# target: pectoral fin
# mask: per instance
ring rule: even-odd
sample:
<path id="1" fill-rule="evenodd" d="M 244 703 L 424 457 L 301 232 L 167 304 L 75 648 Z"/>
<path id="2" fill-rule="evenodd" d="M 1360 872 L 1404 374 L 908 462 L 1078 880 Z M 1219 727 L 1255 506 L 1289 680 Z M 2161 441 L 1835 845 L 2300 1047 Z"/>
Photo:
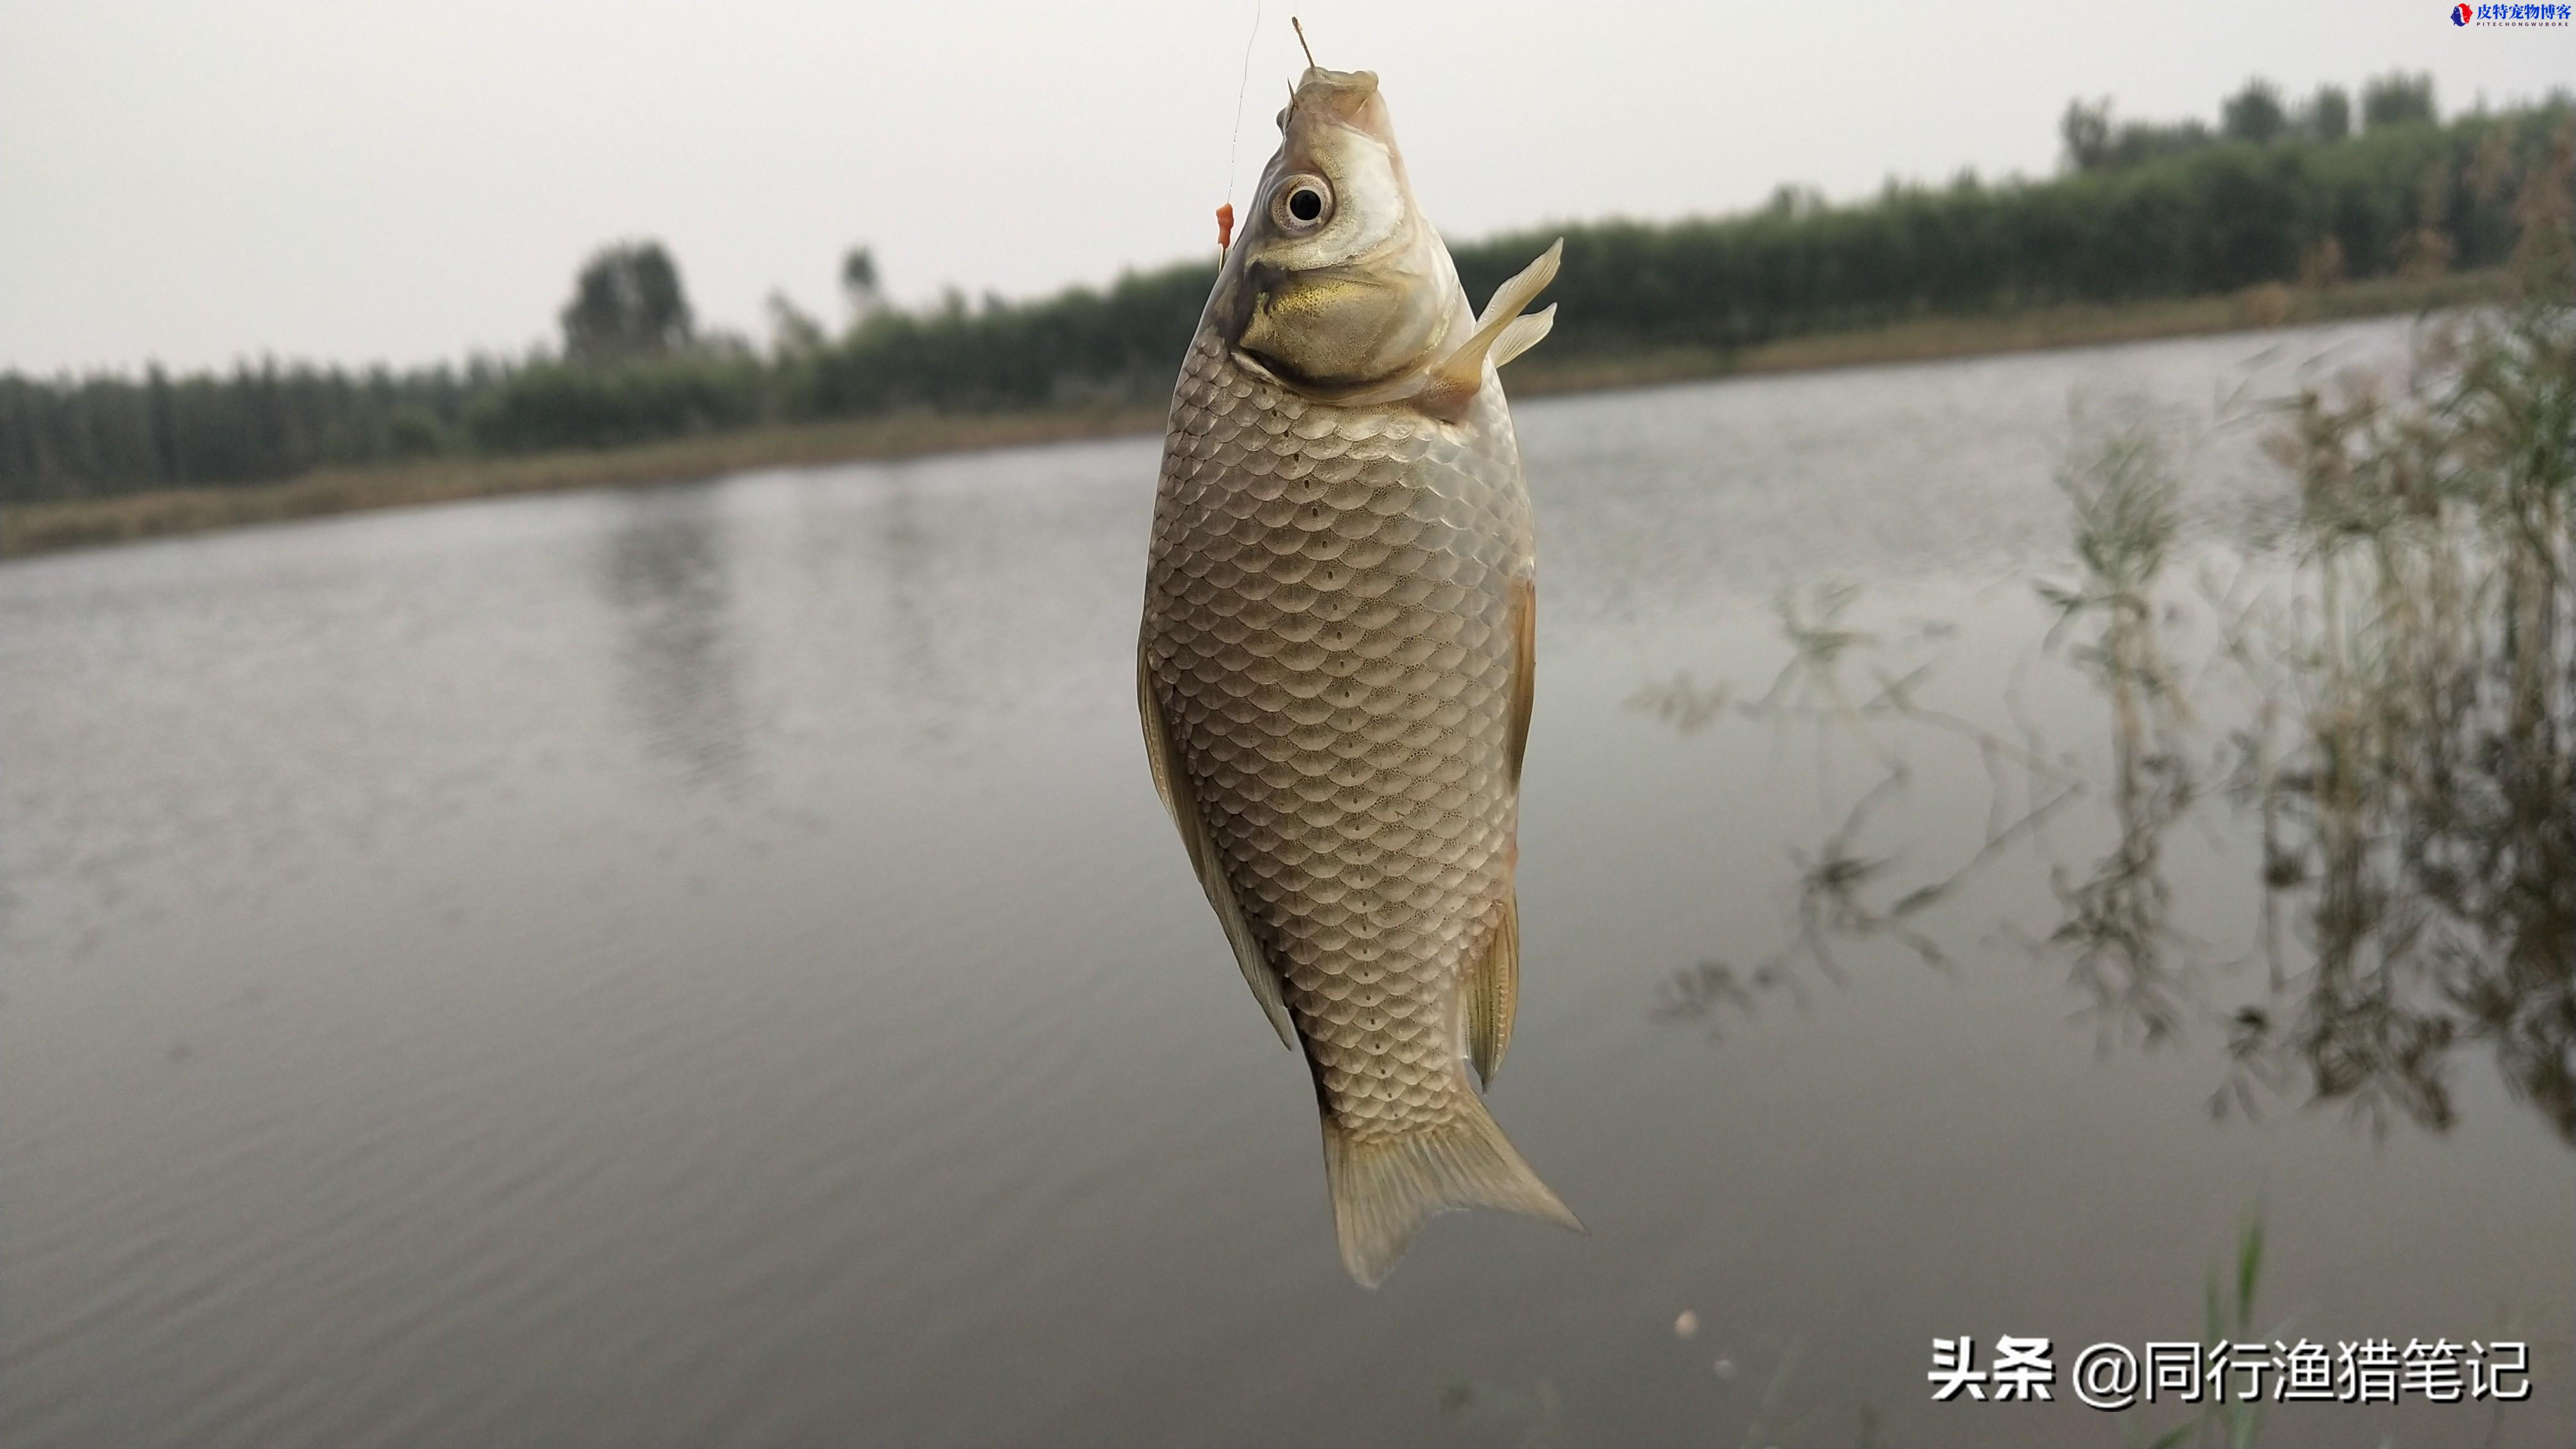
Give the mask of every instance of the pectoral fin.
<path id="1" fill-rule="evenodd" d="M 1425 413 L 1451 421 L 1461 418 L 1481 387 L 1487 361 L 1501 367 L 1545 336 L 1552 326 L 1554 306 L 1527 317 L 1521 314 L 1556 275 L 1563 247 L 1561 238 L 1529 266 L 1497 288 L 1469 338 L 1433 368 L 1416 401 Z"/>
<path id="2" fill-rule="evenodd" d="M 1505 895 L 1500 913 L 1482 956 L 1470 967 L 1465 984 L 1470 1057 L 1481 1084 L 1489 1086 L 1508 1045 L 1516 1012 L 1519 968 L 1516 895 Z"/>
<path id="3" fill-rule="evenodd" d="M 1561 237 L 1523 270 L 1497 288 L 1478 320 L 1479 333 L 1494 329 L 1496 323 L 1518 316 L 1552 281 L 1560 266 L 1563 244 Z"/>
<path id="4" fill-rule="evenodd" d="M 1270 967 L 1248 920 L 1223 872 L 1222 862 L 1212 842 L 1153 689 L 1145 653 L 1140 640 L 1138 663 L 1139 706 L 1150 769 L 1157 789 L 1180 834 L 1192 866 L 1238 960 L 1241 972 L 1284 1045 L 1294 1050 L 1297 1040 L 1282 994 L 1279 974 Z"/>
<path id="5" fill-rule="evenodd" d="M 1545 338 L 1551 332 L 1557 304 L 1552 304 L 1538 312 L 1518 316 L 1506 325 L 1491 349 L 1490 358 L 1496 368 L 1504 366 Z"/>

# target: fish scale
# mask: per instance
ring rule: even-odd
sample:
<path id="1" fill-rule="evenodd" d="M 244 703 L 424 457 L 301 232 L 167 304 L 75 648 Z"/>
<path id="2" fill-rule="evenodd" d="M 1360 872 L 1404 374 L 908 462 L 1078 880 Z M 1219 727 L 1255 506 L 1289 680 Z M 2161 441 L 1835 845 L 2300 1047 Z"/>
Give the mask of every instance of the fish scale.
<path id="1" fill-rule="evenodd" d="M 1516 814 L 1507 718 L 1514 665 L 1510 585 L 1534 568 L 1531 516 L 1507 413 L 1495 387 L 1458 423 L 1309 400 L 1240 364 L 1212 330 L 1196 339 L 1175 397 L 1156 507 L 1143 636 L 1147 668 L 1226 875 L 1284 983 L 1282 995 L 1308 1053 L 1325 1110 L 1362 1143 L 1452 1124 L 1462 1111 L 1460 977 L 1496 927 L 1510 882 Z"/>

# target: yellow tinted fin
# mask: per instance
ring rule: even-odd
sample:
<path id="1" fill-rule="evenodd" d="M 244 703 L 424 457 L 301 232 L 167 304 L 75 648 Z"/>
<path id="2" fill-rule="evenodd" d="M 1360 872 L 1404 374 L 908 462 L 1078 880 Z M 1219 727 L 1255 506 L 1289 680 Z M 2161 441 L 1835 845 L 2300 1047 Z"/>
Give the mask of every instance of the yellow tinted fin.
<path id="1" fill-rule="evenodd" d="M 1480 1082 L 1489 1086 L 1509 1043 L 1516 1011 L 1519 969 L 1516 895 L 1505 895 L 1496 923 L 1481 955 L 1472 961 L 1464 983 L 1470 1057 Z"/>
<path id="2" fill-rule="evenodd" d="M 1358 1139 L 1346 1133 L 1328 1113 L 1323 1124 L 1326 1162 L 1341 1253 L 1346 1269 L 1362 1286 L 1377 1287 L 1406 1250 L 1424 1219 L 1436 1213 L 1470 1207 L 1491 1207 L 1554 1222 L 1580 1232 L 1582 1225 L 1514 1149 L 1461 1074 L 1457 1118 L 1445 1126 L 1388 1138 Z"/>
<path id="3" fill-rule="evenodd" d="M 1269 965 L 1248 920 L 1223 873 L 1221 858 L 1210 841 L 1186 773 L 1182 770 L 1152 684 L 1141 640 L 1138 658 L 1139 705 L 1150 769 L 1157 789 L 1180 834 L 1192 866 L 1238 960 L 1240 970 L 1286 1048 L 1295 1049 L 1296 1037 L 1283 997 L 1279 977 Z"/>
<path id="4" fill-rule="evenodd" d="M 1504 366 L 1546 337 L 1551 330 L 1557 307 L 1552 303 L 1541 311 L 1517 317 L 1504 328 L 1491 349 L 1490 359 L 1497 368 Z"/>
<path id="5" fill-rule="evenodd" d="M 1478 320 L 1479 334 L 1497 330 L 1497 324 L 1518 316 L 1551 283 L 1560 266 L 1563 243 L 1561 237 L 1523 270 L 1498 287 Z"/>
<path id="6" fill-rule="evenodd" d="M 1417 407 L 1430 415 L 1452 421 L 1462 417 L 1480 388 L 1489 357 L 1497 367 L 1536 343 L 1552 326 L 1553 308 L 1533 319 L 1520 315 L 1555 276 L 1561 259 L 1562 238 L 1530 265 L 1496 289 L 1470 338 L 1432 368 L 1416 400 Z M 1499 344 L 1517 327 L 1510 350 L 1499 350 Z"/>

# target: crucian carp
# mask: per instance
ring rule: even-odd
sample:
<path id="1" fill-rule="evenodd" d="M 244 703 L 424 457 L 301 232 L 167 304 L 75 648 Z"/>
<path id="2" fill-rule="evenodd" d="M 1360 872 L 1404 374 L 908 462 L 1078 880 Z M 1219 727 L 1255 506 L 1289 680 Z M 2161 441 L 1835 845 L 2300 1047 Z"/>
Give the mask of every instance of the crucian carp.
<path id="1" fill-rule="evenodd" d="M 1430 1213 L 1482 1205 L 1581 1227 L 1503 1135 L 1479 1096 L 1508 1046 L 1518 994 L 1517 801 L 1532 703 L 1535 627 L 1534 523 L 1498 368 L 1546 336 L 1556 310 L 1524 311 L 1557 271 L 1560 241 L 1473 312 L 1444 243 L 1418 209 L 1374 74 L 1308 67 L 1278 120 L 1282 135 L 1206 305 L 1172 401 L 1153 520 L 1139 653 L 1140 707 L 1152 776 L 1246 980 L 1284 1043 L 1304 1054 L 1320 1106 L 1328 1178 L 1343 1264 L 1363 1286 L 1382 1281 Z"/>

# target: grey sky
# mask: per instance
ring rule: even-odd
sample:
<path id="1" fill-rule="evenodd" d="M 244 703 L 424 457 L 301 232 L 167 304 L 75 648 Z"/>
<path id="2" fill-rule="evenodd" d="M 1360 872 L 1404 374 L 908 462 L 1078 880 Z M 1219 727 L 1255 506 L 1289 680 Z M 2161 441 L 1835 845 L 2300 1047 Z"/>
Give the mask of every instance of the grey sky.
<path id="1" fill-rule="evenodd" d="M 202 366 L 242 356 L 416 362 L 550 338 L 575 265 L 603 239 L 654 235 L 672 246 L 703 322 L 761 334 L 760 301 L 773 286 L 837 321 L 834 266 L 846 244 L 872 242 L 890 292 L 916 302 L 948 286 L 1020 296 L 1214 249 L 1212 209 L 1226 194 L 1239 79 L 1256 3 L 656 3 L 319 0 L 34 5 L 0 0 L 0 367 Z M 1269 121 L 1299 63 L 1287 16 L 1297 10 L 1326 65 L 1379 71 L 1424 205 L 1452 239 L 1552 218 L 1661 217 L 1744 208 L 1790 179 L 1848 198 L 1886 178 L 2048 172 L 2059 114 L 2070 95 L 2112 95 L 2123 115 L 2214 117 L 2219 96 L 2259 73 L 2297 94 L 2402 66 L 2434 73 L 2444 109 L 2531 97 L 2576 75 L 2576 31 L 2455 28 L 2442 0 L 2259 0 L 2229 4 L 1579 3 L 1264 0 L 1233 170 L 1238 203 L 1275 137 Z"/>

